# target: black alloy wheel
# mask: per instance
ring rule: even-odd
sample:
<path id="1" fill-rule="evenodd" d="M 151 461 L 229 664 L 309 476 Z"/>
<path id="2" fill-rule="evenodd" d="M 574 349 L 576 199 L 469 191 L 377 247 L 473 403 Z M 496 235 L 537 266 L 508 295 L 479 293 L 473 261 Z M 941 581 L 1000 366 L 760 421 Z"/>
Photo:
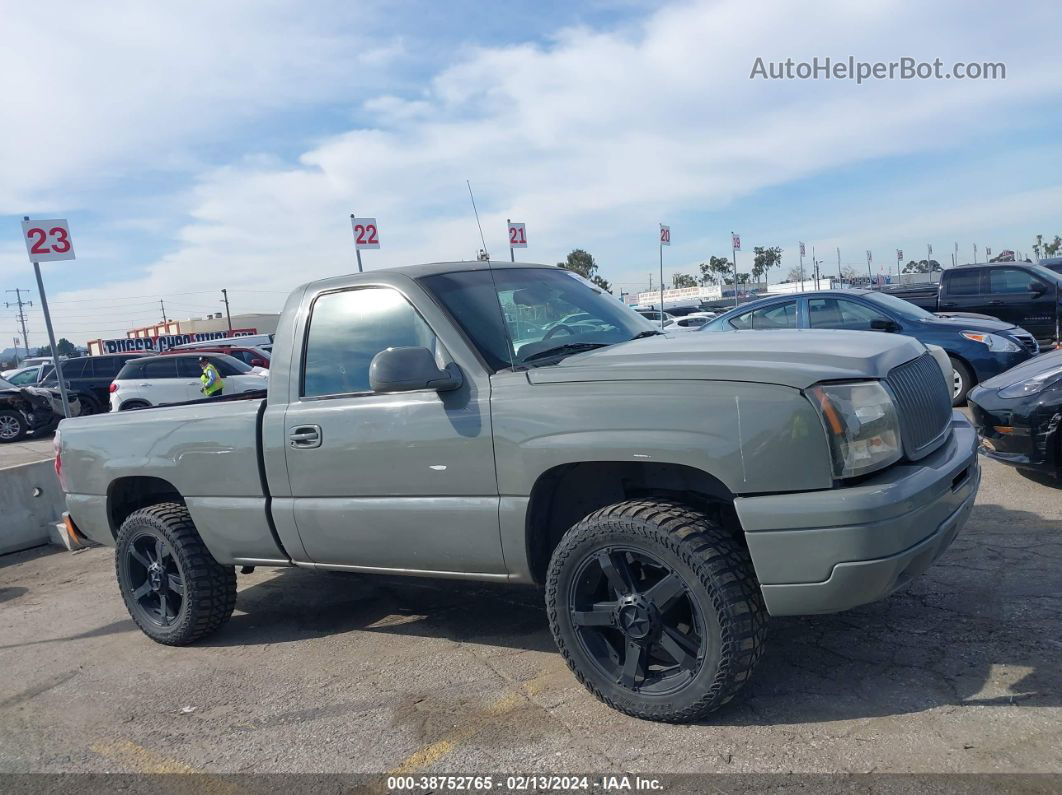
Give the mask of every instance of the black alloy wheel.
<path id="1" fill-rule="evenodd" d="M 582 648 L 608 679 L 635 692 L 662 695 L 681 689 L 693 679 L 704 660 L 707 647 L 704 619 L 689 592 L 689 586 L 678 572 L 647 551 L 618 546 L 604 549 L 585 559 L 571 582 L 568 604 L 576 635 Z"/>
<path id="2" fill-rule="evenodd" d="M 637 718 L 678 723 L 699 720 L 732 699 L 747 682 L 765 646 L 768 616 L 748 551 L 738 531 L 723 526 L 718 518 L 673 500 L 648 498 L 617 503 L 594 512 L 568 530 L 554 550 L 547 570 L 545 599 L 551 631 L 562 656 L 579 681 L 597 698 L 614 708 Z"/>
<path id="3" fill-rule="evenodd" d="M 178 621 L 185 604 L 185 585 L 183 573 L 173 551 L 161 536 L 149 533 L 143 533 L 132 538 L 126 547 L 124 553 L 126 557 L 122 587 L 130 593 L 131 606 L 143 619 L 160 628 L 170 627 Z"/>

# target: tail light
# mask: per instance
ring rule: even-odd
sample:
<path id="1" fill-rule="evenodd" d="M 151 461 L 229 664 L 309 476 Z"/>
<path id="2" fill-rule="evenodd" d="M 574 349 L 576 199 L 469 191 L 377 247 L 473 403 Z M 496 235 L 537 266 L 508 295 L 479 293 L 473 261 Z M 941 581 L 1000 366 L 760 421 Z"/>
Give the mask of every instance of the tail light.
<path id="1" fill-rule="evenodd" d="M 53 447 L 55 454 L 55 461 L 54 466 L 57 477 L 64 492 L 66 491 L 67 487 L 63 473 L 61 455 L 61 435 L 58 429 L 54 432 Z"/>
<path id="2" fill-rule="evenodd" d="M 109 386 L 109 393 L 114 393 L 118 391 L 118 383 L 116 382 L 112 382 Z"/>

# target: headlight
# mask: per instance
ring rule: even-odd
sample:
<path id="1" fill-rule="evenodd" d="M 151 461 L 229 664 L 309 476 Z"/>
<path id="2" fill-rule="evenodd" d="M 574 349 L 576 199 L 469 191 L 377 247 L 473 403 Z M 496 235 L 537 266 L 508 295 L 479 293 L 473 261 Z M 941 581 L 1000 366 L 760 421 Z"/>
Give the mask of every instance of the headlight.
<path id="1" fill-rule="evenodd" d="M 962 336 L 970 340 L 984 344 L 993 352 L 1018 352 L 1024 349 L 1019 344 L 1008 338 L 998 335 L 989 333 L 969 331 L 962 331 Z"/>
<path id="2" fill-rule="evenodd" d="M 834 477 L 839 478 L 854 477 L 887 466 L 900 458 L 902 452 L 898 417 L 891 397 L 881 384 L 875 381 L 853 383 L 819 385 L 807 390 L 820 411 L 831 449 Z"/>
<path id="3" fill-rule="evenodd" d="M 998 395 L 1005 398 L 1016 398 L 1036 394 L 1059 381 L 1062 381 L 1062 366 L 1050 369 L 1024 381 L 1009 385 L 999 390 Z"/>

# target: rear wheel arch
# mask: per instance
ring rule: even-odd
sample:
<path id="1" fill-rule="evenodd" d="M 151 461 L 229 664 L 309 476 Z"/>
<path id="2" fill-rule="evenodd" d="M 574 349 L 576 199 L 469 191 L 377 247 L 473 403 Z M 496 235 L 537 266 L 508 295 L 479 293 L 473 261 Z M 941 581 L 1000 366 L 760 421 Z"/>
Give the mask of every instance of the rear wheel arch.
<path id="1" fill-rule="evenodd" d="M 146 476 L 128 476 L 117 479 L 110 484 L 107 495 L 107 509 L 110 532 L 115 539 L 125 519 L 138 510 L 150 506 L 169 502 L 183 504 L 185 499 L 174 485 L 162 478 Z"/>
<path id="2" fill-rule="evenodd" d="M 687 465 L 659 462 L 591 461 L 567 463 L 550 468 L 540 475 L 531 490 L 525 521 L 526 554 L 532 578 L 537 583 L 544 584 L 551 555 L 568 529 L 597 510 L 626 500 L 644 498 L 666 499 L 681 503 L 715 518 L 744 544 L 744 539 L 733 504 L 735 496 L 723 482 L 708 472 Z"/>

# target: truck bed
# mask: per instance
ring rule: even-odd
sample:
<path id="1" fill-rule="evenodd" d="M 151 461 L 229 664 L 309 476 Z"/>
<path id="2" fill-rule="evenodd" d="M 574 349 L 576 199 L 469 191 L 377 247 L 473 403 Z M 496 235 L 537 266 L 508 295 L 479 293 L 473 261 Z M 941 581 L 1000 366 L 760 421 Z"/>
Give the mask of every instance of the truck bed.
<path id="1" fill-rule="evenodd" d="M 259 397 L 252 399 L 195 401 L 183 404 L 64 420 L 60 425 L 63 477 L 68 491 L 67 506 L 76 524 L 87 536 L 100 543 L 113 544 L 117 528 L 107 511 L 108 490 L 118 503 L 124 485 L 143 487 L 146 478 L 154 479 L 153 488 L 182 495 L 197 528 L 215 558 L 222 562 L 231 560 L 235 550 L 265 558 L 282 557 L 269 529 L 266 488 L 262 477 L 259 457 L 260 417 L 265 401 Z"/>

